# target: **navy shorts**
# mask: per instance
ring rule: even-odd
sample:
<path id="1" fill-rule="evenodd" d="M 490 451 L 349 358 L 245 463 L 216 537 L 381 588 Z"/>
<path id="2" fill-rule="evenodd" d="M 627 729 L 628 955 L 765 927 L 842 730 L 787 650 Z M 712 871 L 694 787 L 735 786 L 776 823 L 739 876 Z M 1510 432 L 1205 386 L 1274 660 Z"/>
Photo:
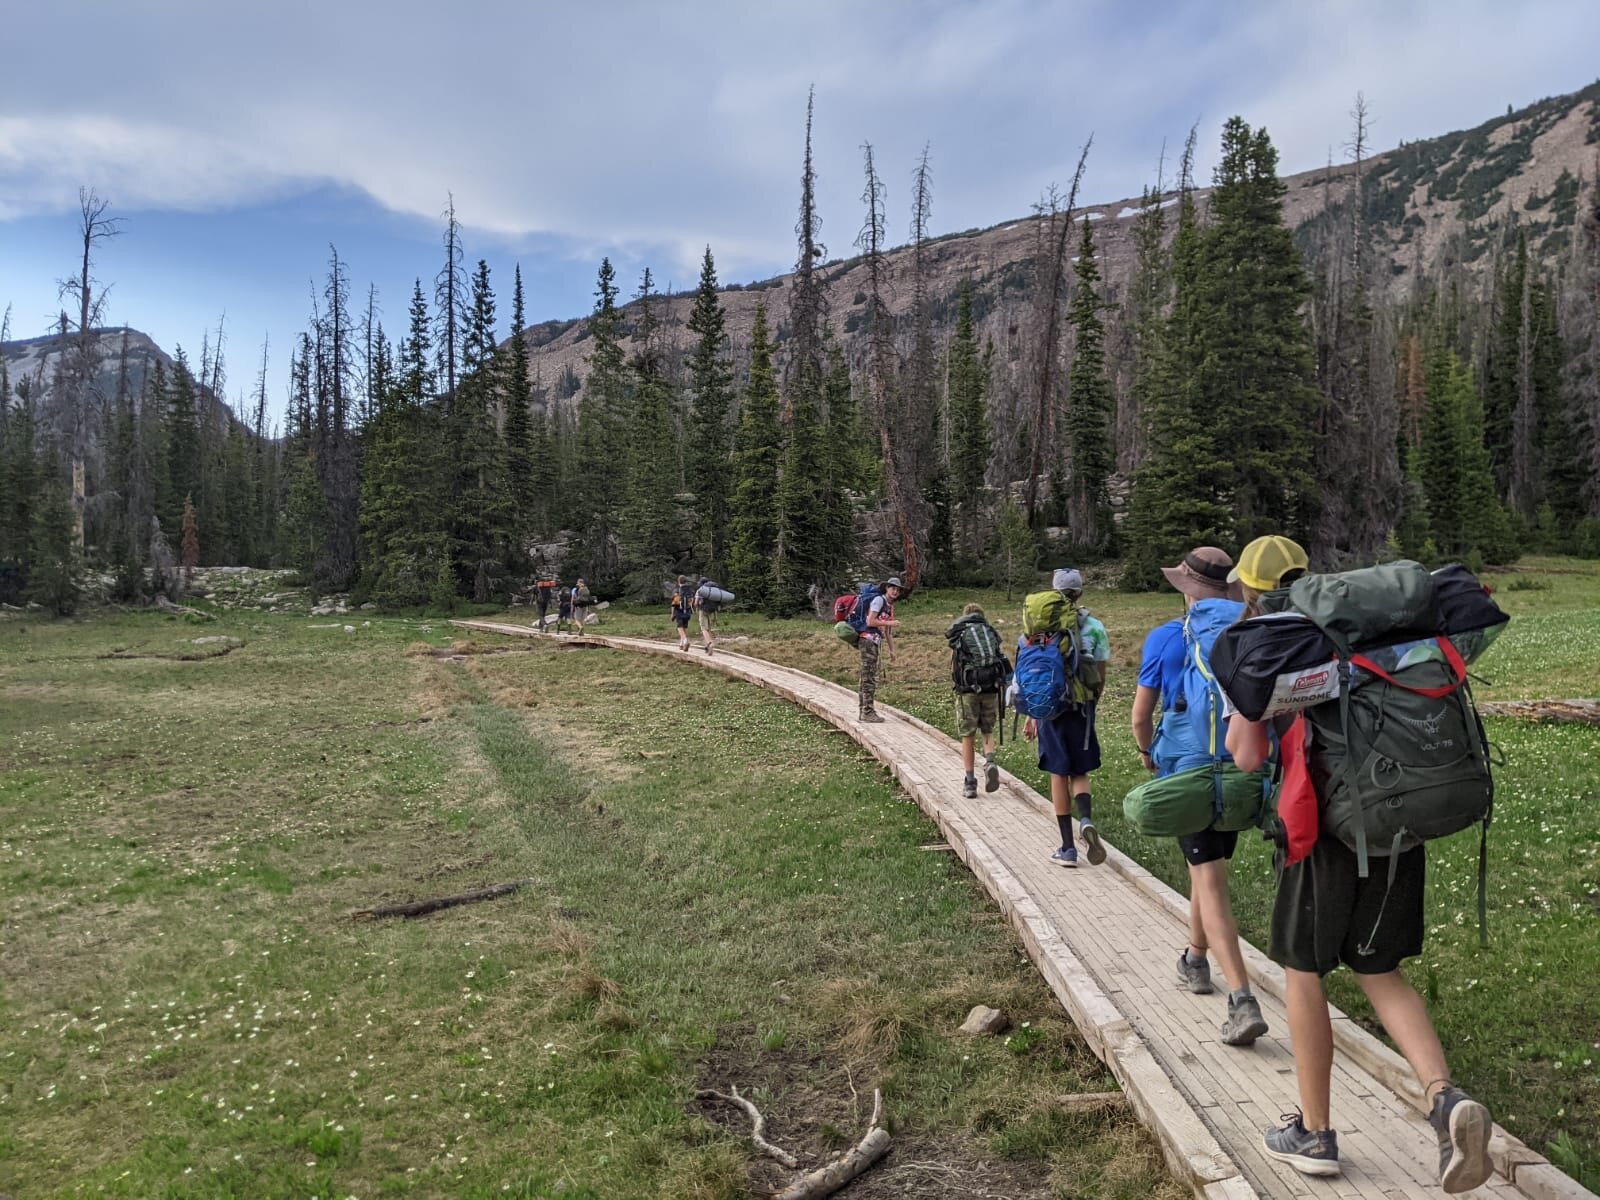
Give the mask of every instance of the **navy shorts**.
<path id="1" fill-rule="evenodd" d="M 1070 708 L 1053 719 L 1037 722 L 1038 742 L 1038 764 L 1040 769 L 1054 775 L 1067 776 L 1083 776 L 1099 769 L 1101 765 L 1101 752 L 1096 733 L 1093 709 Z"/>

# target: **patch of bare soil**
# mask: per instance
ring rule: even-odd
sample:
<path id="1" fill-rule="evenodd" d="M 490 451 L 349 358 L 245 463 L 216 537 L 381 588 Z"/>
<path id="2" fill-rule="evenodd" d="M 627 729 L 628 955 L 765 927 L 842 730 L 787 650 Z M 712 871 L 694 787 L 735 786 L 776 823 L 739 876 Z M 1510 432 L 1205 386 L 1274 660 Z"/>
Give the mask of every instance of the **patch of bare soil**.
<path id="1" fill-rule="evenodd" d="M 703 1055 L 697 1069 L 696 1088 L 728 1092 L 736 1086 L 766 1117 L 766 1139 L 800 1159 L 801 1172 L 793 1172 L 751 1151 L 750 1184 L 753 1194 L 770 1194 L 854 1145 L 867 1130 L 877 1079 L 840 1063 L 837 1055 L 798 1044 L 766 1049 L 751 1026 L 725 1027 L 715 1045 Z M 1052 1196 L 1047 1163 L 996 1159 L 966 1133 L 934 1134 L 896 1131 L 897 1114 L 887 1106 L 885 1122 L 894 1134 L 888 1156 L 841 1192 L 852 1200 L 951 1197 L 1002 1200 L 1044 1200 Z M 692 1099 L 688 1110 L 748 1143 L 752 1123 L 744 1111 L 717 1099 Z"/>

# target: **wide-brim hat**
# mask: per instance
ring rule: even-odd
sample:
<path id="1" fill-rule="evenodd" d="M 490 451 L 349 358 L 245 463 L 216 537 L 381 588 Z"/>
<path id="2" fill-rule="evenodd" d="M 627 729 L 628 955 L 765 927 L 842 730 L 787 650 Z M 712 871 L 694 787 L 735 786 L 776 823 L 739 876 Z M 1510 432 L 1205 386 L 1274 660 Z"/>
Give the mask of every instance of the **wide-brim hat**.
<path id="1" fill-rule="evenodd" d="M 1230 594 L 1230 573 L 1234 565 L 1232 557 L 1218 547 L 1202 546 L 1191 550 L 1177 566 L 1160 568 L 1163 576 L 1179 592 L 1193 599 L 1227 598 Z"/>

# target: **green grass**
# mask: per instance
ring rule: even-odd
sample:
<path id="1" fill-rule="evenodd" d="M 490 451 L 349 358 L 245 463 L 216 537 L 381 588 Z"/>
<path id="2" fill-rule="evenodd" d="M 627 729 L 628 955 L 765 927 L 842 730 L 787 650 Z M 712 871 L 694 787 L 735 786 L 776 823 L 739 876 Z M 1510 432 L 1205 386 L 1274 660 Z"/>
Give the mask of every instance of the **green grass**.
<path id="1" fill-rule="evenodd" d="M 895 1172 L 932 1162 L 957 1186 L 1015 1196 L 1178 1197 L 1147 1137 L 1127 1113 L 1065 1114 L 1049 1097 L 1112 1086 L 968 874 L 949 854 L 920 849 L 938 835 L 874 762 L 819 722 L 747 686 L 623 654 L 531 648 L 450 658 L 444 625 L 349 617 L 352 633 L 304 619 L 232 612 L 202 626 L 151 614 L 70 622 L 0 621 L 0 956 L 0 1193 L 22 1196 L 736 1196 L 772 1178 L 750 1164 L 742 1120 L 692 1099 L 696 1087 L 750 1089 L 770 1116 L 774 1138 L 812 1159 L 860 1136 L 872 1086 L 882 1086 L 898 1149 L 863 1194 L 896 1195 Z M 411 921 L 354 923 L 355 910 L 521 878 L 533 881 L 515 896 Z M 959 1039 L 954 1028 L 979 1000 L 1014 1014 L 1012 1041 Z M 227 655 L 179 662 L 212 633 L 244 641 Z"/>
<path id="2" fill-rule="evenodd" d="M 1596 1189 L 1600 1181 L 1600 947 L 1600 728 L 1490 718 L 1488 732 L 1507 760 L 1497 775 L 1497 803 L 1489 840 L 1489 951 L 1478 948 L 1476 913 L 1477 832 L 1472 830 L 1429 848 L 1428 947 L 1408 973 L 1428 998 L 1456 1077 L 1487 1101 L 1501 1124 Z M 1537 557 L 1485 577 L 1513 622 L 1474 669 L 1479 699 L 1575 698 L 1600 696 L 1600 563 Z M 1128 723 L 1142 638 L 1154 625 L 1180 613 L 1176 594 L 1134 595 L 1092 588 L 1084 602 L 1105 621 L 1113 643 L 1113 667 L 1098 726 L 1106 765 L 1095 777 L 1096 817 L 1111 841 L 1177 889 L 1187 893 L 1187 870 L 1173 842 L 1137 836 L 1122 820 L 1119 800 L 1143 776 Z M 879 697 L 950 731 L 954 724 L 943 630 L 967 600 L 979 600 L 1007 638 L 1019 628 L 1020 602 L 997 593 L 931 591 L 901 603 L 900 657 Z M 855 679 L 856 657 L 818 621 L 776 622 L 730 613 L 722 623 L 730 648 L 795 665 L 848 685 Z M 1234 902 L 1244 936 L 1265 947 L 1276 882 L 1266 844 L 1246 837 L 1232 867 Z M 668 619 L 653 609 L 608 613 L 603 630 L 663 635 Z M 1377 1030 L 1369 1007 L 1346 971 L 1330 980 L 1336 1003 Z M 1008 743 L 1000 755 L 1007 768 L 1045 790 L 1029 746 Z"/>

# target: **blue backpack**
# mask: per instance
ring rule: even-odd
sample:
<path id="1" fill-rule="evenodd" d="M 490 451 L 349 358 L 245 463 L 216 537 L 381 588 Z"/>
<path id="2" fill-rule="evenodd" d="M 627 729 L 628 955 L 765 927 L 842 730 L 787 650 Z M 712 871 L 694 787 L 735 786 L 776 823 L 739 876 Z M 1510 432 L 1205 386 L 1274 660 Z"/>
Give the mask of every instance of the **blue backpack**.
<path id="1" fill-rule="evenodd" d="M 1068 699 L 1068 683 L 1063 655 L 1053 639 L 1033 643 L 1024 638 L 1019 640 L 1014 676 L 1017 713 L 1039 720 L 1051 720 L 1062 711 Z"/>
<path id="2" fill-rule="evenodd" d="M 1226 749 L 1222 691 L 1209 664 L 1212 649 L 1222 632 L 1237 622 L 1243 611 L 1242 603 L 1221 599 L 1206 599 L 1191 606 L 1183 621 L 1184 667 L 1175 695 L 1162 697 L 1164 711 L 1151 752 L 1163 777 L 1201 765 L 1209 766 L 1232 761 Z"/>
<path id="3" fill-rule="evenodd" d="M 856 601 L 847 618 L 848 625 L 860 635 L 868 632 L 867 618 L 873 601 L 884 594 L 876 584 L 864 583 L 859 586 Z"/>

